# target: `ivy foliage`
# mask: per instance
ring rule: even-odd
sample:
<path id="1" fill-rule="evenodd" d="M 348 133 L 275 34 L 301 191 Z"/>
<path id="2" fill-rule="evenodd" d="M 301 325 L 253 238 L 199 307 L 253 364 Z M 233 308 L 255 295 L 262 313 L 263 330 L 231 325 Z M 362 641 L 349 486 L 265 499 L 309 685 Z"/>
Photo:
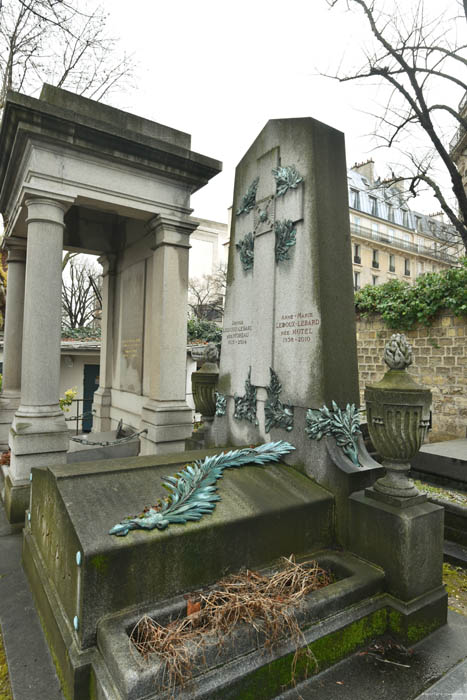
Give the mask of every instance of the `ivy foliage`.
<path id="1" fill-rule="evenodd" d="M 378 313 L 389 328 L 400 330 L 411 330 L 417 323 L 428 327 L 432 324 L 438 312 L 444 309 L 450 310 L 457 316 L 467 315 L 467 258 L 462 258 L 460 267 L 434 273 L 426 273 L 418 277 L 414 285 L 398 280 L 392 280 L 381 285 L 367 285 L 355 293 L 355 309 L 365 317 L 372 313 Z"/>
<path id="2" fill-rule="evenodd" d="M 220 343 L 222 339 L 222 330 L 215 322 L 211 321 L 194 318 L 188 320 L 187 329 L 187 336 L 188 342 L 199 340 L 216 343 Z"/>
<path id="3" fill-rule="evenodd" d="M 67 326 L 62 327 L 61 335 L 62 339 L 85 340 L 89 340 L 100 339 L 101 335 L 101 330 L 100 326 L 94 327 L 87 326 L 75 328 L 71 328 Z"/>

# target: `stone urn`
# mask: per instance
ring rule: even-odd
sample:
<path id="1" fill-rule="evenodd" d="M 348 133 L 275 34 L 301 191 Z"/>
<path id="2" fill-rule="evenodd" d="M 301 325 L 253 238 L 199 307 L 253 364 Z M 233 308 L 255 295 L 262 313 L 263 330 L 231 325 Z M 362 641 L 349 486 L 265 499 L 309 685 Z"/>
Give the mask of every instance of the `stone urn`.
<path id="1" fill-rule="evenodd" d="M 430 422 L 431 391 L 417 383 L 407 372 L 407 368 L 412 362 L 412 349 L 404 334 L 394 334 L 385 347 L 384 360 L 389 369 L 380 382 L 366 386 L 365 393 L 369 434 L 373 444 L 383 459 L 382 463 L 386 470 L 386 475 L 375 482 L 372 495 L 381 497 L 389 502 L 404 505 L 404 499 L 411 499 L 406 504 L 413 503 L 414 499 L 425 500 L 409 477 L 410 461 L 418 451 L 426 437 Z"/>
<path id="2" fill-rule="evenodd" d="M 195 410 L 202 415 L 203 419 L 213 420 L 216 409 L 216 399 L 215 394 L 219 373 L 219 368 L 217 362 L 219 354 L 215 343 L 209 343 L 206 347 L 204 354 L 204 360 L 200 369 L 193 373 L 191 377 L 192 385 L 193 398 L 195 405 Z"/>

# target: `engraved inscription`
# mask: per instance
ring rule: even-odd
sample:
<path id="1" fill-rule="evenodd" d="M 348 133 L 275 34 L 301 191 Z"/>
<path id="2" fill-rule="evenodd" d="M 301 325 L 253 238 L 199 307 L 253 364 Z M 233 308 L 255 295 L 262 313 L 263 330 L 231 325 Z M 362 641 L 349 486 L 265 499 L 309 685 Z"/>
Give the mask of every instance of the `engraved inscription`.
<path id="1" fill-rule="evenodd" d="M 130 359 L 137 357 L 140 351 L 141 342 L 141 338 L 135 338 L 122 341 L 122 353 L 125 358 L 129 360 Z"/>
<path id="2" fill-rule="evenodd" d="M 223 328 L 223 336 L 229 345 L 242 345 L 246 344 L 249 338 L 252 327 L 251 325 L 245 324 L 243 320 L 233 321 L 231 328 Z"/>
<path id="3" fill-rule="evenodd" d="M 279 338 L 280 342 L 285 343 L 302 343 L 311 342 L 312 336 L 317 328 L 320 324 L 320 319 L 316 317 L 314 313 L 310 312 L 296 312 L 298 313 L 282 314 L 280 320 L 276 321 L 275 328 L 276 334 Z"/>

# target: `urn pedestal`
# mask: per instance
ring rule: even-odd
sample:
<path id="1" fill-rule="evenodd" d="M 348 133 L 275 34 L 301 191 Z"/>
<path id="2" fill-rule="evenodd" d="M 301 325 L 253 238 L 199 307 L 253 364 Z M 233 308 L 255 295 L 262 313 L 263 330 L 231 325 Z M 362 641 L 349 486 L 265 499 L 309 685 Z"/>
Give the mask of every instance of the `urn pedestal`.
<path id="1" fill-rule="evenodd" d="M 367 386 L 365 392 L 369 433 L 374 446 L 383 459 L 383 465 L 386 469 L 386 475 L 375 482 L 372 492 L 373 496 L 401 506 L 413 504 L 415 498 L 419 501 L 425 500 L 408 476 L 410 461 L 419 450 L 426 436 L 430 422 L 431 391 L 417 384 L 405 369 L 389 369 L 380 382 Z"/>
<path id="2" fill-rule="evenodd" d="M 442 583 L 444 509 L 427 501 L 409 478 L 410 460 L 418 451 L 427 433 L 430 419 L 431 392 L 416 383 L 405 370 L 411 363 L 411 349 L 404 335 L 393 335 L 385 350 L 385 362 L 390 368 L 380 382 L 367 386 L 365 392 L 368 426 L 371 440 L 383 459 L 386 475 L 375 482 L 373 487 L 354 493 L 350 497 L 350 549 L 359 556 L 380 566 L 385 571 L 386 591 L 396 605 L 397 613 L 393 618 L 392 632 L 402 643 L 411 645 L 445 623 L 447 618 L 447 595 Z"/>
<path id="3" fill-rule="evenodd" d="M 195 405 L 195 410 L 202 415 L 203 421 L 207 420 L 212 421 L 214 417 L 216 409 L 216 399 L 215 394 L 219 373 L 219 369 L 217 363 L 213 362 L 205 362 L 201 368 L 191 375 L 193 398 Z"/>

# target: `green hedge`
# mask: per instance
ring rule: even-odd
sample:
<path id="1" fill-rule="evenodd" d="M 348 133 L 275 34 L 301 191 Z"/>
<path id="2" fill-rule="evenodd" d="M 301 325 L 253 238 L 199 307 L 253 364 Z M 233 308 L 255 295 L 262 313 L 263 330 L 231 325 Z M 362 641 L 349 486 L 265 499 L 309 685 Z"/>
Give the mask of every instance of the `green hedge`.
<path id="1" fill-rule="evenodd" d="M 222 330 L 215 322 L 204 320 L 195 319 L 188 319 L 187 330 L 188 342 L 196 340 L 201 340 L 209 342 L 220 343 L 222 339 Z"/>
<path id="2" fill-rule="evenodd" d="M 454 268 L 435 273 L 427 273 L 418 277 L 414 285 L 410 285 L 406 282 L 398 280 L 392 280 L 381 285 L 367 285 L 355 293 L 355 301 L 356 309 L 364 317 L 371 313 L 378 313 L 389 328 L 400 330 L 410 330 L 418 323 L 428 327 L 432 324 L 438 312 L 444 309 L 451 310 L 456 316 L 467 315 L 467 258 L 462 258 L 460 268 Z"/>

